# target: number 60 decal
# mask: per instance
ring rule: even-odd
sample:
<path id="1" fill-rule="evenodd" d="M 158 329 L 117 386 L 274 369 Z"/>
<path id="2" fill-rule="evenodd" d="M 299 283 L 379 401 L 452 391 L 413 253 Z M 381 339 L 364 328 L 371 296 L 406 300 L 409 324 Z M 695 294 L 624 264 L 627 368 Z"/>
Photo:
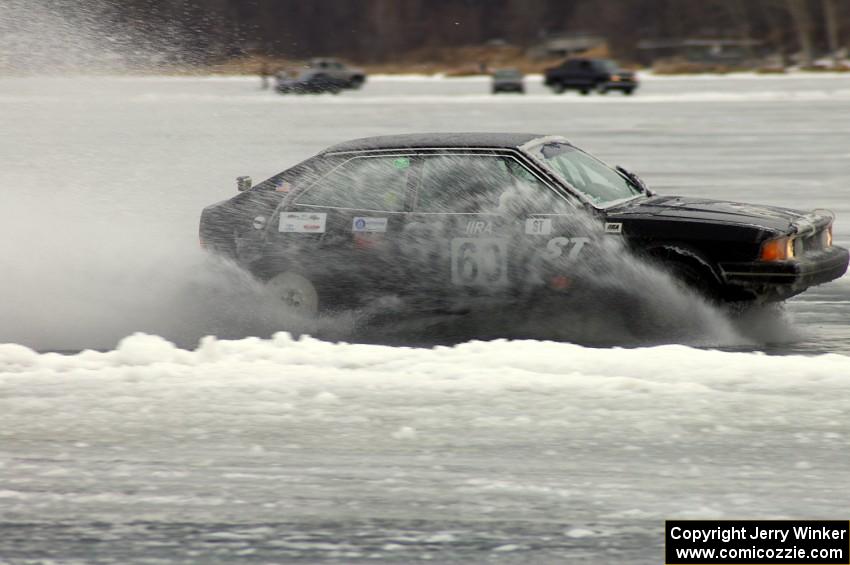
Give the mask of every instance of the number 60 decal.
<path id="1" fill-rule="evenodd" d="M 490 286 L 507 284 L 507 240 L 495 238 L 453 238 L 451 242 L 451 279 L 453 284 L 458 285 Z"/>

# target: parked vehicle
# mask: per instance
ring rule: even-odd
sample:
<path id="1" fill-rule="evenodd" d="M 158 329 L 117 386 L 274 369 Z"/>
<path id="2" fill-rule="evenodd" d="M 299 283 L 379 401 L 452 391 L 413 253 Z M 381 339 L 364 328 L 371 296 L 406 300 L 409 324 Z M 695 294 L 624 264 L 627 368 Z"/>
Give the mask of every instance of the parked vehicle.
<path id="1" fill-rule="evenodd" d="M 544 84 L 552 89 L 557 95 L 567 90 L 576 90 L 585 95 L 593 91 L 604 94 L 612 90 L 619 90 L 629 96 L 640 86 L 633 72 L 621 69 L 614 61 L 605 59 L 586 59 L 581 58 L 567 60 L 557 67 L 546 69 L 544 76 Z"/>
<path id="2" fill-rule="evenodd" d="M 525 93 L 524 76 L 518 69 L 507 68 L 496 70 L 492 75 L 492 85 L 491 89 L 493 94 L 504 92 L 512 92 Z"/>
<path id="3" fill-rule="evenodd" d="M 563 307 L 565 295 L 593 284 L 593 272 L 579 267 L 611 252 L 606 238 L 617 237 L 640 260 L 662 266 L 683 283 L 713 301 L 779 301 L 842 276 L 848 267 L 848 250 L 832 245 L 832 215 L 822 211 L 811 212 L 690 197 L 655 195 L 634 173 L 607 165 L 558 136 L 510 133 L 445 133 L 373 137 L 341 143 L 255 186 L 241 177 L 238 195 L 202 210 L 199 235 L 204 248 L 231 258 L 268 285 L 284 302 L 311 315 L 322 309 L 357 307 L 379 296 L 397 296 L 421 311 L 451 310 L 476 304 Z"/>
<path id="4" fill-rule="evenodd" d="M 296 71 L 283 71 L 277 75 L 276 86 L 276 91 L 280 93 L 319 93 L 326 92 L 337 93 L 344 89 L 358 89 L 365 83 L 366 75 L 362 70 L 351 68 L 334 59 L 311 59 L 304 68 Z"/>

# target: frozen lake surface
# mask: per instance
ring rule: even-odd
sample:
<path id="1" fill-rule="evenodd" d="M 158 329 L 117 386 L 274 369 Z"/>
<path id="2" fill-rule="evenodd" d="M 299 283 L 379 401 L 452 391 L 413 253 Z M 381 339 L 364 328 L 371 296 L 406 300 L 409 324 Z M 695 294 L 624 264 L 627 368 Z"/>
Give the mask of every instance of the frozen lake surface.
<path id="1" fill-rule="evenodd" d="M 0 381 L 0 561 L 129 562 L 305 561 L 659 563 L 664 518 L 841 518 L 850 502 L 850 475 L 846 455 L 850 439 L 850 279 L 814 288 L 778 310 L 735 321 L 682 299 L 672 301 L 669 314 L 688 321 L 700 310 L 702 336 L 662 335 L 640 348 L 592 348 L 577 344 L 535 341 L 471 342 L 437 349 L 332 343 L 272 333 L 283 328 L 249 280 L 204 259 L 197 246 L 197 219 L 201 207 L 233 195 L 235 175 L 265 178 L 344 138 L 415 131 L 526 131 L 561 134 L 602 158 L 638 172 L 656 191 L 804 208 L 828 208 L 837 212 L 835 243 L 850 245 L 850 76 L 650 78 L 634 97 L 551 95 L 535 82 L 527 96 L 490 96 L 483 80 L 384 79 L 336 96 L 280 96 L 259 89 L 258 78 L 0 78 L 0 211 L 3 302 L 0 308 Z M 49 352 L 95 349 L 70 356 Z"/>

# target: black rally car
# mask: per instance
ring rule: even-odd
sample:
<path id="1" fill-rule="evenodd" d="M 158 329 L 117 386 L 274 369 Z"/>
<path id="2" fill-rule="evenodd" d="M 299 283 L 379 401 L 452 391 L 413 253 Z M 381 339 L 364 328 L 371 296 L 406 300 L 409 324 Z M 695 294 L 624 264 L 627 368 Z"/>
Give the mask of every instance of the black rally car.
<path id="1" fill-rule="evenodd" d="M 595 272 L 582 266 L 607 253 L 618 253 L 612 241 L 644 260 L 661 264 L 688 285 L 717 301 L 778 301 L 841 276 L 848 265 L 848 250 L 832 245 L 832 215 L 826 212 L 800 212 L 781 208 L 653 194 L 637 176 L 621 168 L 612 168 L 560 137 L 510 133 L 444 133 L 375 137 L 343 142 L 253 187 L 247 177 L 239 177 L 239 195 L 204 209 L 199 223 L 202 246 L 232 259 L 265 282 L 289 305 L 310 313 L 322 308 L 358 306 L 374 298 L 396 297 L 415 307 L 440 309 L 486 301 L 521 303 L 571 292 Z"/>

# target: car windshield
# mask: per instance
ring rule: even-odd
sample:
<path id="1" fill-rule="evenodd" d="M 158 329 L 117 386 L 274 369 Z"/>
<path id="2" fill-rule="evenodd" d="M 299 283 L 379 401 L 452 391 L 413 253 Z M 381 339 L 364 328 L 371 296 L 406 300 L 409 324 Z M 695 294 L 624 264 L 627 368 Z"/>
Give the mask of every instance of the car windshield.
<path id="1" fill-rule="evenodd" d="M 602 60 L 598 62 L 600 63 L 606 72 L 615 73 L 620 71 L 618 64 L 611 60 Z"/>
<path id="2" fill-rule="evenodd" d="M 518 78 L 521 76 L 518 70 L 509 69 L 511 70 L 499 70 L 494 73 L 495 78 L 506 79 L 514 78 Z"/>
<path id="3" fill-rule="evenodd" d="M 551 142 L 542 144 L 532 149 L 531 153 L 546 165 L 551 171 L 585 196 L 592 203 L 601 207 L 609 206 L 615 203 L 633 198 L 642 193 L 641 188 L 616 171 L 590 155 L 566 143 L 560 142 Z"/>

